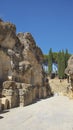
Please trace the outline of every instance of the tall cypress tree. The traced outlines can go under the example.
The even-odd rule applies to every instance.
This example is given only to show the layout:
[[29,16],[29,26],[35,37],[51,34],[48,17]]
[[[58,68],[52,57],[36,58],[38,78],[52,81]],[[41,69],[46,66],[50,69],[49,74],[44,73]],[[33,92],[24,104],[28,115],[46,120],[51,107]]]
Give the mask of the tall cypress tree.
[[64,78],[65,76],[65,72],[64,74],[65,70],[65,55],[64,50],[62,50],[61,55],[61,78]]
[[59,51],[58,56],[58,75],[60,79],[61,71],[61,51]]
[[58,57],[58,74],[59,78],[62,78],[60,79],[64,78],[65,73],[64,75],[65,67],[65,55],[63,50],[59,52]]
[[53,56],[52,52],[52,48],[51,47],[49,51],[48,62],[48,70],[49,76],[52,72],[52,60]]
[[65,69],[67,67],[67,63],[70,56],[69,52],[68,54],[68,49],[66,49],[65,54]]

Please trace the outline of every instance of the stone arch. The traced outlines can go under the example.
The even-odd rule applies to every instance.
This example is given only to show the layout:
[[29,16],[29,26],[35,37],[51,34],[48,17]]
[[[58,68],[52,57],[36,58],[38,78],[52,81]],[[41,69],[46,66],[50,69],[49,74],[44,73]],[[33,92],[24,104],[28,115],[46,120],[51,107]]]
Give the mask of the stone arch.
[[1,104],[1,110],[4,110],[4,104]]
[[4,105],[5,109],[10,109],[10,104],[8,99],[6,99],[5,102],[5,107]]

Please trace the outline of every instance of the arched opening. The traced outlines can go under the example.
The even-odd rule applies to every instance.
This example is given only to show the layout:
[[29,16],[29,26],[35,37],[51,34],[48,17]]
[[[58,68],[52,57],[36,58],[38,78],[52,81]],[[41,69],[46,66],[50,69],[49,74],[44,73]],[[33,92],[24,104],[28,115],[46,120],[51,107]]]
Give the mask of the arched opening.
[[10,109],[10,104],[8,99],[6,99],[5,102],[5,109]]

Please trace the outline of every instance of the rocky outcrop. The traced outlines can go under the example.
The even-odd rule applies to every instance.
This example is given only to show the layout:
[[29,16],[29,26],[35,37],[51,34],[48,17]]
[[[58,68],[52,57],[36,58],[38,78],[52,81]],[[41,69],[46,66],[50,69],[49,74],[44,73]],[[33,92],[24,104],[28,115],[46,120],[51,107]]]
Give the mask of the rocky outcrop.
[[0,83],[1,83],[6,80],[8,79],[8,75],[11,74],[11,67],[10,58],[1,48],[0,50]]
[[[27,83],[29,83],[35,85],[39,84],[40,85],[44,85],[42,84],[43,82],[43,72],[42,65],[43,59],[43,55],[40,49],[37,47],[35,42],[31,34],[29,33],[20,33],[17,35],[20,40],[21,44],[25,47],[24,48],[22,52],[23,57],[23,61],[27,62],[24,64],[25,72],[22,76],[23,77],[23,81]],[[29,63],[27,63],[28,60]],[[39,73],[39,77],[38,75]]]
[[21,53],[20,49],[21,49],[20,45],[21,45],[19,40],[16,35],[16,29],[15,25],[12,24],[8,22],[3,22],[1,19],[0,22],[0,83],[1,83],[9,78],[7,77],[12,75],[12,62],[13,64],[11,57],[12,57],[11,54],[11,50],[14,54],[14,60],[16,60],[18,56],[16,56],[19,50],[19,53]]
[[73,55],[69,58],[68,63],[68,65],[65,71],[66,74],[68,75],[72,75],[73,73]]
[[69,97],[72,98],[73,98],[73,55],[69,58],[68,63],[68,65],[66,69],[65,68],[65,72],[68,76],[68,80],[69,84],[67,88],[69,93]]
[[16,29],[15,25],[11,24],[12,23],[0,21],[0,45],[1,47],[6,48],[13,49],[13,48],[17,42],[18,38],[17,40],[16,33]]
[[46,75],[44,73],[43,66],[42,68],[43,58],[43,54],[41,50],[36,44],[35,40],[34,39],[30,33],[20,33],[16,35],[16,26],[8,22],[2,22],[4,21],[0,20],[0,83],[2,83],[1,95],[2,99],[1,100],[4,105],[4,109],[6,108],[10,108],[18,106],[23,106],[27,105],[31,103],[38,98],[46,98],[46,97],[51,95],[51,90],[49,85],[46,79]]

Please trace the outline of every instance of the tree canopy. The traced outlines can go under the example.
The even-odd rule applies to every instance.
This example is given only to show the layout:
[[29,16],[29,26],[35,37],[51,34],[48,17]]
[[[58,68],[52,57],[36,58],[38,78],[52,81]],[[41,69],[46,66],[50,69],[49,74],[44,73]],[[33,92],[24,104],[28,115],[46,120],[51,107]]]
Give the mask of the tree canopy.
[[52,64],[55,63],[58,65],[58,74],[59,78],[64,78],[65,74],[64,73],[65,69],[67,66],[67,64],[68,60],[71,55],[68,51],[68,50],[67,48],[64,52],[64,50],[60,50],[59,52],[53,52],[51,47],[49,50],[49,53],[45,55],[44,54],[44,59],[43,63],[48,66],[48,74],[51,74],[52,72]]

